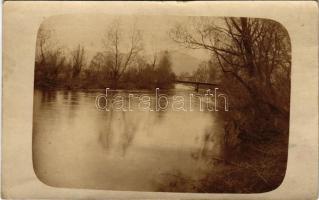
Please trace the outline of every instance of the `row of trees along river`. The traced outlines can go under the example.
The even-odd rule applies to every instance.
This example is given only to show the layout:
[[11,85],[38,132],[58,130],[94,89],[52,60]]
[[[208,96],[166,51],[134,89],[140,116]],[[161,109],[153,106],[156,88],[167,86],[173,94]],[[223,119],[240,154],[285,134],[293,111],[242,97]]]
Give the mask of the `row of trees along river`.
[[134,29],[129,39],[130,43],[128,48],[121,49],[121,44],[124,36],[121,32],[120,24],[117,20],[110,27],[102,41],[105,47],[104,51],[96,53],[91,60],[87,59],[85,47],[80,44],[67,55],[64,49],[55,45],[55,41],[51,41],[51,36],[54,30],[48,30],[41,27],[38,33],[37,50],[35,69],[35,88],[42,88],[87,89],[100,89],[108,87],[114,89],[120,89],[124,88],[135,89],[150,89],[158,87],[164,89],[172,88],[176,76],[172,70],[172,62],[168,51],[154,53],[151,58],[146,59],[141,53],[143,48],[142,31]]

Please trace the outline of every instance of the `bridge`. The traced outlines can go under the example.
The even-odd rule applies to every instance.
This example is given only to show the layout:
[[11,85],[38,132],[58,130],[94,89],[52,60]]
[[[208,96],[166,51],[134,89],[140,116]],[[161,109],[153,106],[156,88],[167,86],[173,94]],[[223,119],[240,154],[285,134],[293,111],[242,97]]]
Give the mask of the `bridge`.
[[212,86],[216,87],[220,85],[213,83],[206,83],[202,82],[190,81],[179,80],[175,80],[175,84],[176,83],[188,84],[195,85],[195,91],[198,92],[200,84],[201,85]]

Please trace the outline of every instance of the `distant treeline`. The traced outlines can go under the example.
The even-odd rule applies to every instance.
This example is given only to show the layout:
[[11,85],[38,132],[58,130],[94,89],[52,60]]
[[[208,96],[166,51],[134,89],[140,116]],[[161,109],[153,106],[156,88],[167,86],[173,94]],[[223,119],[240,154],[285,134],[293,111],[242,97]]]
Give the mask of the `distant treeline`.
[[219,68],[218,63],[213,59],[211,59],[207,61],[202,61],[198,66],[192,73],[186,72],[182,72],[177,78],[178,80],[189,81],[199,82],[206,83],[219,83],[221,80],[222,76],[222,72]]
[[65,49],[56,46],[52,40],[52,31],[41,27],[38,32],[35,68],[35,88],[52,89],[100,89],[108,87],[112,89],[150,89],[155,88],[168,89],[174,87],[175,74],[172,70],[172,65],[171,58],[168,51],[163,52],[159,57],[157,52],[150,59],[144,58],[141,52],[143,48],[142,43],[142,36],[140,31],[134,29],[129,37],[130,45],[125,46],[121,45],[122,40],[127,39],[122,36],[119,22],[115,21],[107,32],[105,40],[103,40],[105,44],[105,51],[96,53],[91,60],[87,60],[87,54],[84,46],[80,45],[69,53],[66,53]]
[[[35,88],[52,89],[96,89],[108,87],[114,89],[152,89],[156,87],[166,89],[172,88],[174,85],[175,75],[172,71],[170,57],[167,51],[164,55],[163,55],[158,64],[154,65],[149,63],[140,57],[135,65],[122,72],[121,76],[117,75],[118,72],[112,68],[112,60],[108,60],[112,56],[108,55],[104,56],[101,52],[96,54],[88,66],[83,65],[78,62],[68,62],[66,58],[60,52],[56,52],[52,55],[47,55],[46,59],[35,63]],[[77,61],[78,57],[73,60]]]

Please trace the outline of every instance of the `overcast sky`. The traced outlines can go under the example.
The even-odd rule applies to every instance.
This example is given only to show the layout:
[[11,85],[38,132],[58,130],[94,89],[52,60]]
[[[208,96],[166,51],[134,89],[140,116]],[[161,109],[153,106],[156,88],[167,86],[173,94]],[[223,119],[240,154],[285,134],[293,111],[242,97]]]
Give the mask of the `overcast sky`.
[[[168,32],[176,23],[188,23],[188,17],[166,16],[112,16],[105,14],[74,14],[70,15],[63,15],[51,17],[45,20],[42,24],[43,28],[54,30],[54,33],[51,39],[55,44],[63,47],[69,50],[74,49],[79,43],[85,47],[89,60],[97,51],[104,51],[102,42],[108,29],[114,20],[120,20],[122,30],[123,34],[123,38],[128,38],[127,34],[131,31],[134,23],[135,23],[136,28],[142,31],[143,38],[144,54],[147,55],[152,55],[154,51],[165,51],[163,50],[177,51],[184,53],[202,60],[206,60],[209,58],[209,54],[203,50],[191,50],[181,47],[170,39]],[[126,40],[121,43],[125,46]]]

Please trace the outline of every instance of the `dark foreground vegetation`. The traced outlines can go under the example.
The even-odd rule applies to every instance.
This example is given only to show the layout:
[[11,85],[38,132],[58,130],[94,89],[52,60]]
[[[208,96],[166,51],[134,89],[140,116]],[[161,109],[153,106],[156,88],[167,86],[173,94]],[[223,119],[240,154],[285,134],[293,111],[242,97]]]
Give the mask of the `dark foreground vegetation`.
[[[290,87],[291,52],[290,41],[287,31],[278,23],[270,20],[243,18],[229,18],[221,19],[220,25],[216,25],[208,18],[202,18],[193,20],[192,26],[186,26],[182,24],[176,26],[170,33],[173,40],[187,48],[201,48],[210,51],[222,72],[221,79],[221,84],[230,101],[230,111],[220,113],[224,122],[224,129],[223,148],[219,155],[210,154],[208,149],[202,150],[196,158],[205,159],[211,167],[211,171],[197,180],[190,179],[187,174],[182,174],[178,172],[172,172],[159,187],[159,191],[190,192],[219,192],[242,193],[254,193],[271,191],[279,186],[284,178],[286,169],[288,150]],[[212,142],[216,133],[211,132],[203,139],[205,143]]]

